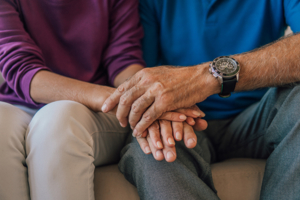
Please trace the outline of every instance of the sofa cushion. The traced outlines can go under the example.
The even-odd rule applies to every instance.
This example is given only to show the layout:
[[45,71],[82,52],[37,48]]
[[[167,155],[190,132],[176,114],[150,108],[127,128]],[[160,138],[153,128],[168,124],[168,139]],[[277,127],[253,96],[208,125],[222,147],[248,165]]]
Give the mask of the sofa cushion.
[[[265,160],[247,159],[231,159],[220,163],[216,163],[211,166],[214,183],[221,200],[254,200],[259,199],[261,185],[265,166]],[[119,171],[116,164],[111,166],[99,167],[95,169],[95,194],[96,200],[135,200],[139,199],[136,188],[127,181]]]
[[215,187],[221,200],[259,200],[260,191],[266,162],[265,160],[251,159],[244,159],[240,158],[238,159],[233,159],[227,160],[223,162],[214,164],[211,166],[213,179]]

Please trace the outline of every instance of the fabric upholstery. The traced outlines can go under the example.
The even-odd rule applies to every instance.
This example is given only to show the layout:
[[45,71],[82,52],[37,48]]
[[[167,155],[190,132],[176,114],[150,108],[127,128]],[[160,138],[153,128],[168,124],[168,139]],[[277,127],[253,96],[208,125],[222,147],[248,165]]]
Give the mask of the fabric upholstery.
[[[223,162],[212,164],[212,170],[213,180],[219,196],[221,200],[259,200],[260,189],[264,172],[265,164],[265,160],[249,159],[244,159],[240,158],[238,159],[231,159]],[[119,171],[117,165],[109,165],[111,166],[98,167],[95,171],[95,192],[96,200],[135,200],[139,199],[136,188],[127,181]]]

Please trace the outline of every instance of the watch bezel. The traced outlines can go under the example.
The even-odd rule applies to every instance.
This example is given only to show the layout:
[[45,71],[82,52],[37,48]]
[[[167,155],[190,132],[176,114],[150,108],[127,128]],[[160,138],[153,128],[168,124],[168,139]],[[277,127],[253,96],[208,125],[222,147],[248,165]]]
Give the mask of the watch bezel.
[[[231,78],[235,76],[239,73],[240,69],[240,64],[239,66],[238,60],[237,62],[234,58],[227,56],[221,56],[216,58],[212,61],[211,66],[211,70],[215,73],[217,74],[223,78]],[[225,74],[218,70],[216,66],[215,66],[217,61],[221,59],[225,59],[224,58],[231,60],[233,60],[236,64],[237,68],[236,66],[235,72],[234,70],[233,72],[229,74]]]

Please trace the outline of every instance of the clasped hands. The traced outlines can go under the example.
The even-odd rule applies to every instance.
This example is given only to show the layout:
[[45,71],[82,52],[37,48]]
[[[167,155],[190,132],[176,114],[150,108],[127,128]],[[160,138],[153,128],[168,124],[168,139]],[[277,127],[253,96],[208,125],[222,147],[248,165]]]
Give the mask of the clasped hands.
[[[207,125],[206,121],[199,117],[204,116],[203,112],[200,111],[196,105],[195,107],[187,109],[181,109],[177,110],[170,115],[169,116],[169,112],[166,113],[157,120],[152,124],[147,129],[141,136],[137,136],[137,140],[141,148],[146,155],[152,153],[154,158],[157,160],[162,160],[164,159],[168,162],[174,162],[177,156],[175,148],[175,141],[179,141],[183,140],[187,148],[194,148],[197,143],[197,138],[194,129],[200,131],[206,129]],[[177,115],[182,116],[178,119]]]
[[197,140],[194,130],[200,131],[206,129],[208,122],[198,117],[203,117],[204,113],[194,106],[197,102],[201,102],[214,93],[218,92],[217,84],[207,84],[214,81],[208,70],[208,65],[180,68],[165,66],[144,69],[135,74],[134,76],[119,86],[109,98],[107,98],[102,107],[102,112],[108,112],[118,105],[116,116],[120,123],[124,128],[128,122],[133,130],[133,134],[137,139],[142,149],[146,153],[152,153],[156,160],[161,160],[165,158],[169,163],[176,159],[175,142],[174,140],[179,141],[183,139],[187,147],[191,148],[195,147]]

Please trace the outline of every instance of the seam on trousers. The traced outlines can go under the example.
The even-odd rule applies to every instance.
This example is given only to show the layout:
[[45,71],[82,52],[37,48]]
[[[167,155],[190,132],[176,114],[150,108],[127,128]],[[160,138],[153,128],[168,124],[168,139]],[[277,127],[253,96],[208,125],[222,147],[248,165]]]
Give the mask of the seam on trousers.
[[[91,185],[93,185],[92,189],[93,187],[93,191],[91,194],[90,190],[91,186],[90,184],[91,182],[93,183],[94,181],[94,170],[90,168],[92,167],[90,165],[89,169],[89,173],[88,188],[88,192],[89,200],[93,200],[95,199],[94,188],[94,184]],[[95,169],[94,160],[95,162],[95,158],[94,145],[95,147],[94,142],[94,140],[92,136],[92,134],[90,140],[92,140],[92,152],[93,162],[90,164],[93,165],[94,165],[94,169]],[[93,180],[91,180],[92,178]]]

